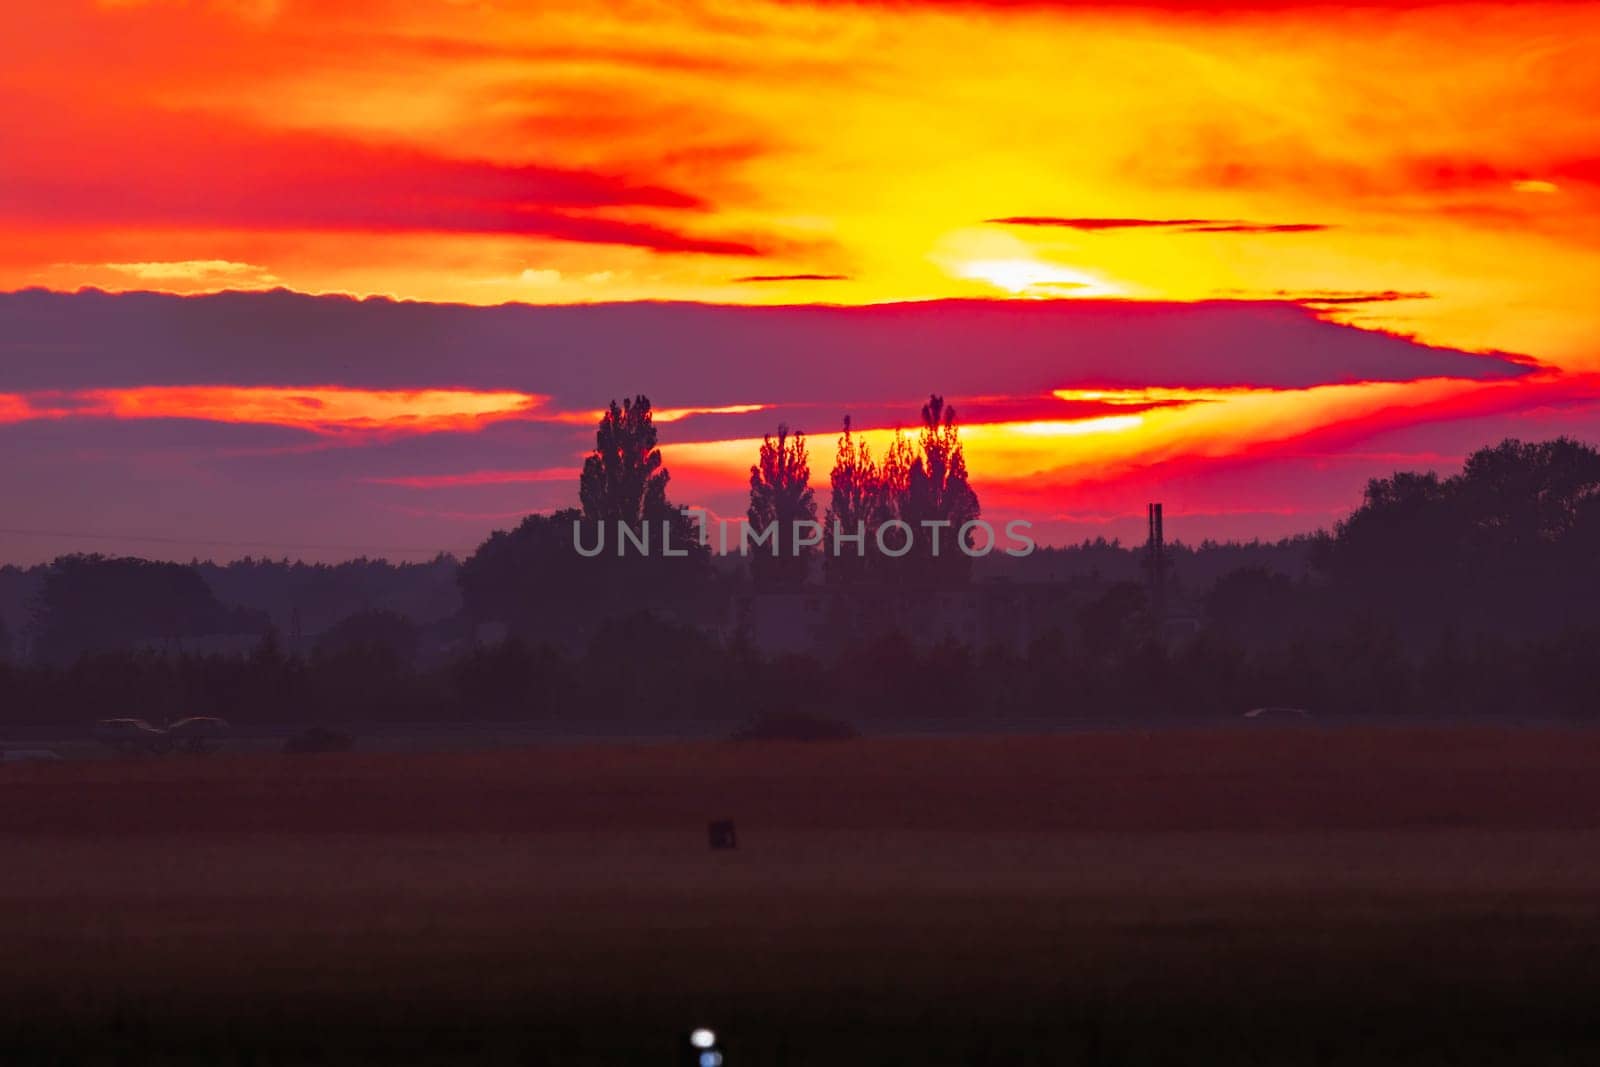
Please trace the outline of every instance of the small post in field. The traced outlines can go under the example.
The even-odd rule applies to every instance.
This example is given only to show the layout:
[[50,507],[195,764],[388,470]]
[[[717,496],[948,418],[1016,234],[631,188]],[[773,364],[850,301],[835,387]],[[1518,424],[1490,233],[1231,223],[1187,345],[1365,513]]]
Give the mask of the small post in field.
[[737,839],[734,820],[716,820],[708,823],[708,836],[710,848],[714,850],[732,850],[737,848]]

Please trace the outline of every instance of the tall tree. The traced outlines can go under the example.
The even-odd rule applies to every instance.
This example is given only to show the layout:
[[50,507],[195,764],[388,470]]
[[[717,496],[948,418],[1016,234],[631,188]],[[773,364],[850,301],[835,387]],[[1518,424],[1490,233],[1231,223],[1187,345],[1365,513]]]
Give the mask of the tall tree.
[[[836,521],[851,535],[860,527],[865,533],[865,560],[858,557],[853,544],[845,543],[839,556],[830,551],[825,564],[830,582],[853,582],[868,578],[895,583],[928,584],[963,580],[970,574],[971,558],[961,549],[961,526],[981,516],[979,500],[970,484],[954,406],[945,405],[943,398],[934,394],[922,409],[923,428],[915,446],[898,427],[881,460],[874,463],[865,443],[856,441],[847,417],[832,476],[833,493],[825,527],[831,539]],[[889,523],[904,523],[909,529],[910,545],[906,528],[883,529]],[[939,538],[936,556],[933,538]]]
[[912,555],[920,564],[921,577],[936,581],[967,578],[972,564],[960,541],[962,525],[979,518],[981,512],[978,498],[970,485],[954,406],[947,406],[941,396],[932,395],[921,411],[923,426],[919,441],[920,453],[911,460],[901,517],[912,526],[917,535],[916,550]]
[[[520,637],[581,645],[602,621],[649,609],[693,617],[719,614],[716,602],[722,594],[711,573],[709,548],[701,544],[697,523],[667,500],[666,490],[670,477],[659,450],[648,397],[640,395],[619,405],[614,400],[598,421],[595,450],[584,461],[579,484],[580,509],[561,510],[549,515],[529,515],[515,530],[494,532],[461,566],[457,575],[466,614],[477,622],[503,622]],[[631,527],[648,548],[622,551],[618,523]],[[581,530],[581,545],[599,551],[580,553],[574,539]],[[670,543],[663,541],[663,527],[671,526]]]
[[670,473],[663,467],[649,400],[642,394],[619,405],[613,400],[597,426],[595,449],[585,461],[580,478],[580,502],[585,520],[635,525],[643,521],[656,521],[668,517],[672,510],[665,495]]
[[[903,581],[911,571],[905,562],[915,550],[916,531],[913,526],[907,551],[902,553],[902,548],[907,546],[908,535],[904,529],[883,529],[888,523],[906,520],[905,510],[915,452],[898,425],[878,469],[879,476],[874,488],[872,518],[869,523],[868,554],[871,572],[878,580]],[[879,530],[883,533],[880,547]]]
[[[845,584],[860,581],[867,572],[867,553],[871,551],[871,539],[876,527],[876,513],[881,492],[880,474],[867,443],[853,436],[851,418],[846,416],[838,443],[835,462],[831,475],[831,496],[824,523],[824,571],[827,582]],[[863,542],[841,540],[835,545],[836,531],[846,537],[863,536]]]
[[879,523],[893,519],[903,519],[904,504],[909,490],[911,469],[915,459],[915,453],[901,428],[897,426],[890,444],[880,465],[874,511]]
[[747,520],[756,535],[770,535],[773,539],[770,546],[765,542],[752,548],[751,573],[758,587],[773,589],[794,588],[803,583],[807,575],[810,560],[816,551],[815,545],[800,545],[796,536],[795,523],[816,523],[817,516],[813,490],[809,486],[810,470],[804,433],[796,432],[791,436],[787,424],[779,424],[777,436],[764,435],[758,463],[751,467]]

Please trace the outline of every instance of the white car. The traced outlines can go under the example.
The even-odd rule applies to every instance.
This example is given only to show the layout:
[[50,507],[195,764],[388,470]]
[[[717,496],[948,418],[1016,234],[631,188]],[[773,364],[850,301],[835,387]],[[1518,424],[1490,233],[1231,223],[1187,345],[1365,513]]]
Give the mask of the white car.
[[1306,709],[1293,707],[1275,706],[1254,708],[1243,714],[1243,718],[1255,720],[1262,719],[1310,719],[1311,713]]
[[171,723],[165,731],[173,749],[177,751],[198,754],[206,754],[216,751],[231,734],[230,724],[222,718],[210,716],[194,716]]

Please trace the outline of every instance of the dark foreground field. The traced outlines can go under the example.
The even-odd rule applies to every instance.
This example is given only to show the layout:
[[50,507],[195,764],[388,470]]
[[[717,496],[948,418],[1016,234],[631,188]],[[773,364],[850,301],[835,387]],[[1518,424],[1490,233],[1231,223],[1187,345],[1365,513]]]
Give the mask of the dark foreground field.
[[[1600,733],[1468,730],[1276,730],[764,745],[600,746],[439,755],[249,756],[0,766],[0,1063],[675,1063],[675,1037],[695,1024],[724,1033],[730,1064],[1511,1064],[1596,1062],[1600,1049]],[[737,818],[740,849],[708,851],[706,821]]]

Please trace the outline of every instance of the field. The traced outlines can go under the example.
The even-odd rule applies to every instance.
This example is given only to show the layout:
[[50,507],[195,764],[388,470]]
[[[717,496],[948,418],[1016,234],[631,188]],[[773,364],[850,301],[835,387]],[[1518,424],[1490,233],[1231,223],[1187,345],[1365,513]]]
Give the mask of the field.
[[[1262,729],[1018,738],[872,739],[825,745],[696,744],[545,746],[486,752],[136,759],[0,766],[1,1063],[674,1063],[681,1032],[705,1024],[725,1034],[729,1064],[1584,1063],[1600,1053],[1600,734],[1548,729]],[[705,823],[736,818],[739,849],[711,852]]]

